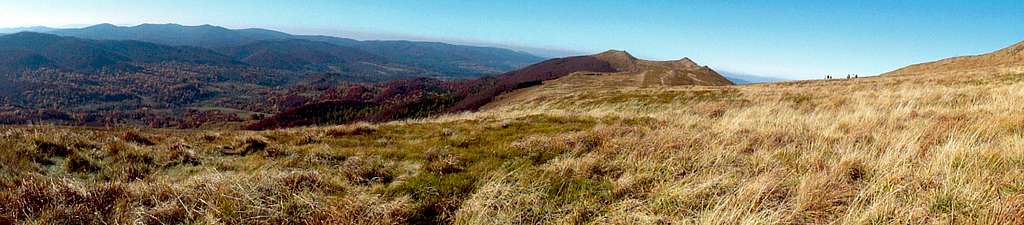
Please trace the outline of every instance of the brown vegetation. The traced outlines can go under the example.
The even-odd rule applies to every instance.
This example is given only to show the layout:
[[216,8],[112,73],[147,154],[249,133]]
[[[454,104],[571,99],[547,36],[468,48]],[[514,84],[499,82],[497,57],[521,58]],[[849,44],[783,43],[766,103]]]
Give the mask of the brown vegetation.
[[[1024,75],[1014,74],[897,76],[834,81],[810,81],[722,87],[692,86],[657,87],[612,86],[615,75],[591,76],[593,83],[581,83],[582,74],[551,81],[491,104],[483,111],[388,123],[302,128],[258,132],[206,130],[118,130],[37,126],[3,127],[0,139],[0,203],[0,222],[30,223],[84,223],[367,224],[438,223],[473,224],[640,224],[1018,224],[1024,221],[1023,148],[1024,114],[1016,103],[1024,100]],[[132,135],[153,142],[128,141]]]
[[980,55],[955,57],[932,62],[918,64],[909,66],[884,74],[886,76],[912,75],[933,74],[961,74],[965,75],[991,73],[1019,73],[1024,72],[1024,42],[1020,42],[1012,46],[989,53]]
[[637,59],[625,52],[613,50],[594,55],[570,57],[549,60],[497,76],[466,80],[444,81],[424,78],[394,81],[375,85],[352,85],[346,88],[335,89],[345,92],[323,94],[310,102],[246,126],[247,129],[259,130],[312,125],[339,124],[358,122],[379,122],[423,117],[477,110],[502,95],[514,91],[542,84],[543,82],[575,74],[584,74],[621,77],[637,82],[624,82],[610,89],[615,89],[630,86],[662,86],[693,85],[716,86],[732,85],[732,83],[709,67],[701,66],[686,58],[675,61],[649,61]]

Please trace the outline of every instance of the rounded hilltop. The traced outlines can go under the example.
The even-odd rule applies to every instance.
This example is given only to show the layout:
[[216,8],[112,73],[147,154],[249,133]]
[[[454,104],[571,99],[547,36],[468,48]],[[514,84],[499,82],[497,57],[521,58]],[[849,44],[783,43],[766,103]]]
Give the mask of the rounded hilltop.
[[638,67],[641,64],[654,64],[676,68],[696,68],[707,67],[700,65],[688,57],[684,57],[678,60],[658,61],[638,59],[627,51],[611,49],[604,52],[593,55],[591,56],[593,57],[607,62],[620,71],[635,71],[642,68]]
[[702,67],[688,57],[684,57],[684,58],[678,60],[672,61],[670,61],[680,65],[681,65],[685,67]]
[[644,86],[687,85],[706,85],[710,86],[727,85],[732,85],[733,83],[717,72],[706,66],[701,66],[690,58],[686,57],[677,60],[661,61],[645,60],[639,59],[626,51],[613,49],[590,56],[591,58],[608,63],[618,73],[630,73],[638,75],[642,78],[640,83]]
[[614,68],[619,71],[633,71],[637,69],[636,64],[639,59],[638,59],[629,53],[625,51],[619,50],[610,50],[591,56],[593,57],[606,62],[610,64]]

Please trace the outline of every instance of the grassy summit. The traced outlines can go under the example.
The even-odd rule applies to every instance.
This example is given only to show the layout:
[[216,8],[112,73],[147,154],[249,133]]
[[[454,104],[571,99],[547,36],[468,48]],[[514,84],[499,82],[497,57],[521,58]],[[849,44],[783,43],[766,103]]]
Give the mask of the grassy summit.
[[989,73],[972,76],[937,74],[732,86],[665,86],[621,85],[619,74],[571,75],[506,95],[477,112],[387,123],[289,129],[272,131],[103,129],[44,126],[7,126],[0,131],[0,223],[125,223],[326,224],[337,223],[372,224],[430,223],[483,224],[557,223],[639,224],[791,224],[795,223],[880,224],[1018,224],[1024,222],[1024,114],[1024,74]]

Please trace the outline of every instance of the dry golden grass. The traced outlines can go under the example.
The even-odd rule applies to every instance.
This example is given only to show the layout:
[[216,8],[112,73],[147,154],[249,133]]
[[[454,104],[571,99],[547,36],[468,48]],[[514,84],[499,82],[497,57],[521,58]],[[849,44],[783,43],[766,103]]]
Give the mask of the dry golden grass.
[[915,75],[951,74],[964,73],[1022,73],[1024,70],[1024,42],[1020,42],[1009,47],[985,54],[969,56],[964,56],[949,58],[937,61],[912,65],[884,74],[888,76]]
[[0,223],[79,223],[355,224],[450,223],[465,224],[1024,224],[1024,97],[1024,75],[997,74],[909,76],[718,87],[616,87],[612,77],[592,77],[584,86],[575,75],[509,95],[484,111],[397,122],[256,132],[200,130],[108,130],[41,126],[4,128],[0,135],[0,203]]
[[[975,76],[950,75],[946,76],[891,77],[850,80],[812,81],[716,88],[698,87],[617,90],[604,88],[610,86],[557,81],[515,94],[492,107],[492,114],[528,111],[553,114],[653,118],[659,126],[611,138],[612,143],[580,157],[561,158],[548,164],[572,174],[588,174],[579,168],[610,168],[621,173],[599,178],[612,184],[611,190],[624,190],[630,194],[601,203],[608,206],[592,213],[590,222],[602,223],[743,224],[837,223],[842,224],[976,224],[1024,224],[1021,186],[1024,175],[1024,116],[1019,104],[1024,98],[1022,75],[997,75]],[[465,218],[487,221],[487,218],[524,218],[502,214],[528,214],[538,209],[520,208],[489,210],[472,199]],[[478,192],[497,197],[505,190],[510,193],[534,185],[529,177],[516,183],[502,177]],[[565,212],[545,217],[568,219],[575,215]],[[691,98],[669,98],[666,94]],[[543,207],[543,204],[516,204]],[[568,94],[559,92],[566,90],[578,91]],[[705,98],[703,93],[718,93]],[[621,98],[626,95],[647,97]]]

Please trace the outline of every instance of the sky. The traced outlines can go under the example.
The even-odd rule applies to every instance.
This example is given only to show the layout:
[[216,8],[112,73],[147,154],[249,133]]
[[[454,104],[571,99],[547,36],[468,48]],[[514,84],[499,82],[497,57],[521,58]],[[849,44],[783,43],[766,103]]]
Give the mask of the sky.
[[211,24],[232,28],[268,28],[296,34],[321,34],[364,39],[403,39],[436,41],[515,48],[552,56],[595,53],[610,49],[625,50],[640,58],[656,60],[669,60],[687,57],[720,71],[796,79],[820,78],[827,74],[850,74],[873,75],[893,70],[903,66],[954,56],[987,53],[1024,40],[1024,1],[1015,0],[959,1],[933,0],[790,1],[786,0],[708,1],[666,0],[631,1],[625,0],[497,0],[479,1],[457,0],[389,0],[383,1],[307,0],[303,1],[241,0],[114,1],[100,0],[0,0],[0,27],[44,26],[72,27],[103,23],[130,25],[145,23]]

